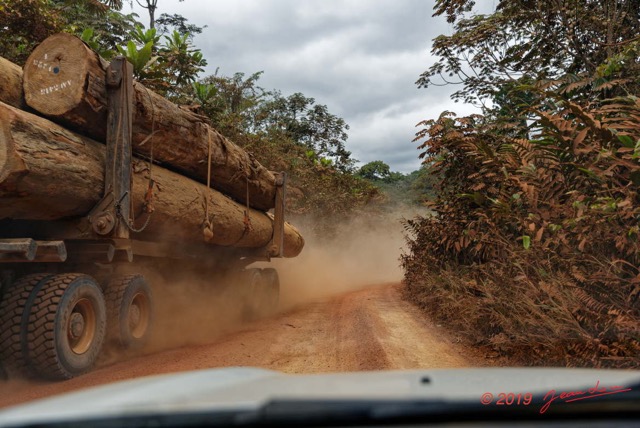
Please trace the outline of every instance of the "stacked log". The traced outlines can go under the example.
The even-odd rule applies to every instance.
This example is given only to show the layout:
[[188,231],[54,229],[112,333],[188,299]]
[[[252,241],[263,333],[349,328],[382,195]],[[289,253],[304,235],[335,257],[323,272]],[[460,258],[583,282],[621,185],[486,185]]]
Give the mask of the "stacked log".
[[[45,119],[0,102],[0,215],[0,219],[9,218],[28,220],[53,220],[84,216],[97,204],[104,192],[105,146],[86,137],[70,131]],[[260,248],[269,245],[273,232],[273,220],[267,213],[249,209],[219,192],[164,168],[153,166],[154,191],[153,204],[155,209],[147,228],[135,237],[155,241],[180,241],[202,242],[206,195],[209,191],[209,210],[213,234],[208,242],[215,245],[251,248]],[[133,212],[142,212],[149,181],[147,163],[138,159],[134,165],[132,195],[134,203]],[[295,257],[302,250],[304,240],[296,229],[287,222],[284,237],[284,257]],[[250,221],[245,222],[245,210]]]
[[[211,149],[211,186],[240,202],[261,210],[268,210],[274,207],[276,188],[274,175],[245,151],[211,128],[206,118],[181,108],[136,82],[134,86],[133,147],[134,153],[147,157],[152,156],[168,168],[202,183],[207,183],[208,167],[208,154]],[[30,54],[24,69],[23,85],[26,103],[37,112],[62,125],[101,142],[105,142],[106,132],[107,102],[105,80],[106,62],[75,36],[62,33],[47,38]]]
[[26,106],[23,94],[22,85],[22,79],[23,73],[21,68],[17,65],[1,57],[0,58],[0,101],[14,107],[22,109]]

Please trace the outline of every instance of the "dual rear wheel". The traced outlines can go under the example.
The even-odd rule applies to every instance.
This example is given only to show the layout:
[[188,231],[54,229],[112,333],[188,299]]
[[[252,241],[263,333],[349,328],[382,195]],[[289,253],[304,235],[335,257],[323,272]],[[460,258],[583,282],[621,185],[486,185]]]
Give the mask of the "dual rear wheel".
[[253,320],[263,318],[275,314],[278,308],[280,287],[279,277],[276,270],[272,268],[261,269],[253,268],[243,271],[242,285],[244,292],[244,318],[248,320]]
[[151,289],[142,275],[128,275],[117,279],[109,284],[105,295],[107,302],[108,319],[112,320],[108,325],[108,338],[118,346],[125,349],[137,349],[144,345],[150,334],[151,326],[153,322],[153,305]]
[[106,337],[124,348],[138,347],[148,338],[152,319],[152,305],[150,289],[142,277],[137,275],[124,277],[108,286],[106,296],[93,278],[83,274],[72,273],[68,274],[38,274],[28,275],[15,282],[5,293],[0,305],[0,359],[9,373],[61,380],[74,377],[92,369],[99,355]]

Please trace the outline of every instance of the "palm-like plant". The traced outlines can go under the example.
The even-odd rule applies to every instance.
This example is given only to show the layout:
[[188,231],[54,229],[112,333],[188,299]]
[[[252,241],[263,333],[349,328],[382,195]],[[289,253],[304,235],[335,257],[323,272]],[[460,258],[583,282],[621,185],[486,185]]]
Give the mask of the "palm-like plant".
[[129,41],[124,48],[119,46],[118,49],[119,53],[125,57],[133,66],[134,76],[140,80],[144,79],[145,73],[150,72],[159,57],[153,55],[153,42],[148,42],[139,48],[133,41]]
[[175,30],[170,36],[164,36],[166,42],[160,50],[163,65],[166,67],[166,71],[175,85],[180,86],[187,84],[191,84],[196,78],[199,73],[203,71],[207,63],[199,49],[194,49],[189,40],[189,34],[182,34]]
[[130,35],[134,41],[142,45],[145,45],[151,43],[154,48],[160,40],[160,36],[157,35],[157,29],[153,28],[146,30],[141,25],[137,25],[134,30]]

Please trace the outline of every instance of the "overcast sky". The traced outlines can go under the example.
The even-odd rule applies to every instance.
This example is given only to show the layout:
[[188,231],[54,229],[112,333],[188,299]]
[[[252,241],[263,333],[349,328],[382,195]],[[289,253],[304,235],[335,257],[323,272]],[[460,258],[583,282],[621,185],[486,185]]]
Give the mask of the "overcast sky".
[[[361,164],[375,160],[382,160],[390,165],[392,170],[408,173],[420,167],[416,145],[412,140],[420,120],[437,117],[443,110],[453,110],[460,114],[472,113],[473,107],[450,101],[449,96],[454,87],[418,89],[414,82],[434,61],[430,54],[432,39],[440,34],[451,34],[452,28],[442,17],[432,18],[434,0],[184,0],[159,0],[156,15],[179,13],[192,23],[208,27],[193,40],[197,48],[201,49],[209,65],[201,77],[214,73],[218,66],[222,75],[265,71],[258,84],[266,89],[279,89],[285,97],[298,91],[328,106],[330,112],[343,118],[350,126],[347,148]],[[135,6],[134,11],[140,15],[140,20],[148,25],[147,11]],[[495,0],[481,0],[477,3],[493,4]],[[131,10],[127,4],[122,11],[128,14]]]

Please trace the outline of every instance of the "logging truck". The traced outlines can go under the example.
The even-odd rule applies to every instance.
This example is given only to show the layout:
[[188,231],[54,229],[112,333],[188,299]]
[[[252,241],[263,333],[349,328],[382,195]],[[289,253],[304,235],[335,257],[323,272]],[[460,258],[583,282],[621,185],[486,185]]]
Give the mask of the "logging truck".
[[223,278],[232,278],[228,283],[240,288],[249,315],[273,309],[278,303],[279,282],[276,270],[248,268],[252,263],[278,257],[296,257],[305,243],[299,232],[284,220],[286,174],[269,172],[250,155],[215,131],[202,116],[181,108],[134,81],[131,65],[121,56],[107,63],[77,38],[62,33],[48,38],[32,52],[23,70],[3,59],[0,63],[0,364],[7,373],[55,379],[68,379],[91,370],[105,342],[127,350],[141,347],[149,337],[154,319],[153,288],[144,272],[159,272],[168,282],[182,272],[196,273],[214,284],[224,283]]

